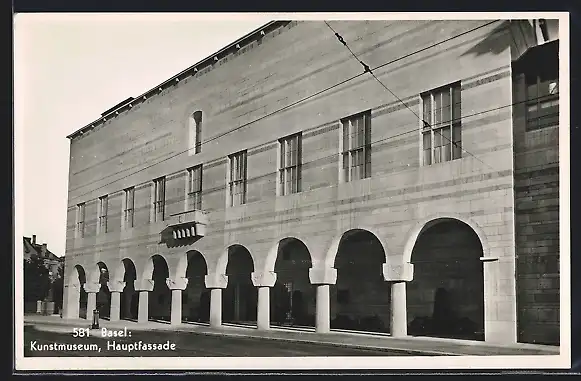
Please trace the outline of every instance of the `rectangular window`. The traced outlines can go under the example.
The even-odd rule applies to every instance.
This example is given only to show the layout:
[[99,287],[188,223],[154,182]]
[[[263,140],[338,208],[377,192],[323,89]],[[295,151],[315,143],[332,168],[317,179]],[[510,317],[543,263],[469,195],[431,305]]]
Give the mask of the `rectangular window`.
[[527,89],[526,113],[527,117],[527,130],[534,130],[558,125],[559,117],[558,72],[550,73],[550,70],[544,70],[549,73],[543,73],[536,75],[528,75],[525,77]]
[[132,187],[124,190],[124,208],[123,213],[124,217],[124,228],[132,228],[134,225],[134,187]]
[[230,166],[229,188],[230,206],[235,206],[245,204],[246,202],[247,162],[247,151],[242,151],[229,156]]
[[77,237],[81,238],[84,237],[85,225],[85,203],[82,203],[77,205]]
[[107,231],[107,224],[108,202],[108,196],[106,195],[99,198],[99,232],[100,234],[108,232]]
[[198,165],[188,170],[188,175],[187,206],[188,210],[201,210],[202,204],[202,165]]
[[154,222],[164,221],[165,203],[165,177],[161,177],[161,178],[154,180],[154,204],[153,202],[154,210]]
[[461,98],[460,83],[456,83],[445,87],[422,94],[422,137],[421,141],[422,151],[422,161],[423,165],[428,165],[435,164],[461,158],[462,154],[461,113]]
[[342,167],[343,171],[344,181],[352,181],[366,178],[371,176],[371,112],[369,111],[341,120],[343,137]]
[[301,167],[302,145],[302,134],[300,133],[279,140],[280,148],[279,186],[280,195],[286,195],[299,192],[301,191]]

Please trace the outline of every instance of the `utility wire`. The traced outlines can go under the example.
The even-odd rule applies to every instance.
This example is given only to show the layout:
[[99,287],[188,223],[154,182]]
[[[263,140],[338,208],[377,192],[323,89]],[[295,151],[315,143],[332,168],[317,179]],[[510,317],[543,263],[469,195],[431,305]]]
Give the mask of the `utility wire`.
[[[515,102],[489,109],[488,109],[459,117],[448,122],[443,122],[433,125],[437,127],[451,124],[457,121],[463,121],[471,118],[518,105],[545,98],[549,98],[560,93],[554,93],[556,94],[547,95],[529,99],[523,101]],[[409,124],[399,126],[402,127],[412,127],[411,129],[377,140],[373,141],[368,144],[371,146],[413,133],[417,133],[417,123]],[[311,165],[317,162],[336,157],[343,154],[343,152],[336,153],[338,152],[326,156],[318,158],[306,163],[302,163],[300,166]],[[278,173],[278,170],[270,172],[251,178],[247,178],[246,181],[251,181]],[[211,193],[211,191],[203,191],[202,194],[206,194]],[[73,200],[88,194],[88,193],[73,198]],[[179,172],[168,174],[169,176]],[[179,202],[184,202],[181,198]],[[546,115],[550,117],[554,115]]]
[[381,81],[369,67],[369,66],[362,61],[349,47],[341,35],[335,31],[327,21],[324,22],[335,35],[339,41],[341,43],[346,47],[356,60],[360,62],[364,68],[364,73],[370,73],[379,83],[385,89],[389,92],[402,104],[416,116],[422,123],[424,127],[430,127],[433,131],[438,133],[442,137],[447,140],[456,147],[462,150],[472,156],[483,164],[489,167],[494,170],[495,168],[486,163],[462,147],[458,147],[457,143],[448,138],[443,135],[440,131],[434,130],[430,123],[427,122],[422,118],[404,102],[390,89]]
[[[314,97],[326,92],[364,75],[364,73],[360,73],[316,93],[308,96],[254,120],[203,141],[199,146],[206,144],[219,138],[248,126],[282,111],[295,106]],[[497,21],[492,21],[448,38],[418,50],[411,52],[406,55],[397,58],[384,63],[370,70],[370,71],[378,69],[394,63],[414,55],[430,49],[460,37],[468,34],[492,24]],[[73,192],[77,190],[103,180],[134,169],[140,165],[117,171],[100,179],[84,184],[69,190],[69,192]],[[154,166],[174,158],[190,151],[190,149],[179,152],[173,155],[158,161],[150,165],[135,171],[125,176],[124,177],[144,171]],[[77,196],[80,197],[112,184],[122,179],[120,178],[113,181],[93,190]]]

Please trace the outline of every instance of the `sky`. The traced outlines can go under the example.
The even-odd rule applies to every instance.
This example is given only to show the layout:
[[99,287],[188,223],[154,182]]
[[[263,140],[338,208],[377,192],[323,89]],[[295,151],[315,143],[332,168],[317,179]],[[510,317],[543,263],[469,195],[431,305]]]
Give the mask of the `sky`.
[[14,21],[15,171],[16,225],[20,220],[23,236],[37,235],[37,242],[46,243],[49,250],[59,256],[65,253],[67,196],[69,161],[69,141],[66,136],[97,119],[101,113],[129,97],[141,94],[269,21],[265,15],[230,16],[225,15],[167,14],[102,15],[78,14],[28,14],[16,16]]

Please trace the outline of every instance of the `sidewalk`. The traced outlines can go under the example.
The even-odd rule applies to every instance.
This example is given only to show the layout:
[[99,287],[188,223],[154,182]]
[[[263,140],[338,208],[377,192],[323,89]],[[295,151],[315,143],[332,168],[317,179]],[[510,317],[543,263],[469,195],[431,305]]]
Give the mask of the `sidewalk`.
[[[317,334],[313,330],[273,327],[268,331],[259,331],[254,327],[248,327],[225,325],[220,328],[212,328],[206,325],[190,323],[185,323],[175,326],[165,323],[150,321],[146,323],[138,323],[130,321],[111,322],[106,320],[100,320],[100,328],[121,329],[126,328],[132,331],[159,331],[190,332],[199,334],[238,337],[248,337],[275,340],[316,343],[328,345],[338,346],[404,351],[426,355],[473,355],[477,356],[494,355],[559,355],[559,347],[529,344],[496,344],[477,341],[420,337],[394,338],[382,335],[331,331],[327,334]],[[64,327],[90,327],[91,322],[83,319],[63,319],[57,316],[25,315],[24,320],[24,325],[38,325],[38,329],[50,329],[51,326],[64,332],[71,332]]]

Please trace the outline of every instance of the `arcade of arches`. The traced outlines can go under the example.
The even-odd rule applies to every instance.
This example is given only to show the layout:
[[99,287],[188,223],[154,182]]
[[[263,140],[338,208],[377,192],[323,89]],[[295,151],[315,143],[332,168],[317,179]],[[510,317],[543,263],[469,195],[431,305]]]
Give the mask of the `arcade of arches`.
[[152,256],[143,274],[138,273],[132,259],[122,259],[122,278],[112,281],[108,267],[100,261],[97,265],[99,276],[88,276],[82,266],[76,265],[73,278],[69,280],[68,317],[92,318],[92,308],[98,308],[101,317],[113,320],[162,321],[173,324],[190,323],[209,323],[213,326],[229,323],[256,326],[260,329],[283,325],[315,327],[318,332],[333,330],[371,331],[389,333],[395,336],[408,334],[484,340],[484,280],[482,263],[483,249],[479,238],[471,227],[457,220],[443,219],[426,224],[415,239],[411,256],[413,279],[390,279],[386,273],[386,252],[380,239],[369,231],[356,229],[342,234],[333,260],[326,261],[328,267],[314,267],[307,246],[297,238],[287,238],[278,242],[273,274],[256,270],[251,254],[244,246],[234,245],[228,248],[224,282],[215,281],[221,277],[209,273],[205,258],[197,251],[188,251],[184,278],[170,279],[171,272],[165,259],[158,255]]

